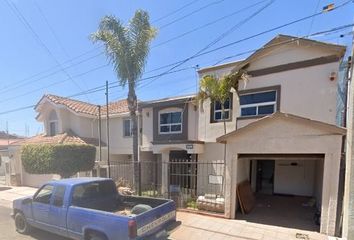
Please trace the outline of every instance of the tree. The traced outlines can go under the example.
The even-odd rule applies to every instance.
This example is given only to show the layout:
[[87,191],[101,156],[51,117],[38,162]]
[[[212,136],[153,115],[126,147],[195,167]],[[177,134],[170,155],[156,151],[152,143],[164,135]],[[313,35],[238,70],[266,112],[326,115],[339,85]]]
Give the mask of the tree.
[[23,145],[21,151],[21,158],[22,164],[26,172],[33,174],[57,174],[61,176],[61,178],[68,178],[81,171],[89,171],[93,169],[95,163],[96,149],[94,146],[81,144],[34,144],[30,145]]
[[231,91],[234,90],[237,94],[239,80],[244,79],[246,75],[246,71],[244,69],[240,69],[240,70],[234,73],[229,74],[219,78],[214,75],[207,75],[203,77],[200,81],[200,88],[196,99],[200,104],[202,109],[204,101],[208,99],[212,102],[219,102],[221,105],[222,113],[222,117],[224,125],[224,134],[227,134],[226,126],[225,111],[224,106],[225,102],[229,99]]
[[145,67],[151,41],[156,36],[156,30],[150,25],[148,13],[139,9],[126,27],[124,26],[121,21],[112,16],[105,16],[100,22],[98,31],[91,35],[93,42],[103,42],[105,47],[105,53],[112,64],[115,72],[120,83],[123,87],[128,85],[128,106],[132,122],[133,151],[134,169],[134,179],[135,187],[138,188],[139,178],[138,157],[138,142],[137,117],[136,113],[137,109],[137,104],[136,87],[139,79],[142,75]]

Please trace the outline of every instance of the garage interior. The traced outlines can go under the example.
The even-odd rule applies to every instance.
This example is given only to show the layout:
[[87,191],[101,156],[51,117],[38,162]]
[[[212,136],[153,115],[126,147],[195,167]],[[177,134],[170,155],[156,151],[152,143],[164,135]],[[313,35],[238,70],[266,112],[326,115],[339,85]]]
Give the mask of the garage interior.
[[247,214],[242,214],[239,208],[236,213],[236,218],[251,222],[284,227],[289,227],[312,231],[320,231],[320,215],[322,195],[324,155],[316,154],[308,155],[304,154],[288,155],[245,155],[239,155],[238,166],[238,176],[243,171],[248,171],[248,176],[238,180],[238,184],[241,180],[247,179],[250,183],[252,191],[256,200],[252,211]]

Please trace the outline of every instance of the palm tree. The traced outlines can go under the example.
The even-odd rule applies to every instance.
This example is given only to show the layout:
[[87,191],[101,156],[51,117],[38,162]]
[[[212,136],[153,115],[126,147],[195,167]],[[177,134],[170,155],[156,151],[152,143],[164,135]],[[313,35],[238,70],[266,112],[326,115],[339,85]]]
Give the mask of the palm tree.
[[132,123],[133,150],[134,172],[134,184],[136,189],[140,192],[139,185],[140,180],[138,162],[138,140],[137,117],[136,113],[137,109],[137,98],[135,90],[138,83],[138,79],[142,76],[146,63],[147,57],[149,53],[150,43],[156,34],[156,30],[150,25],[148,12],[137,10],[134,16],[125,27],[119,19],[117,19],[113,16],[105,16],[100,22],[98,31],[91,35],[92,41],[95,43],[99,41],[104,43],[105,48],[105,52],[116,73],[120,83],[124,87],[128,84],[128,96],[127,101]]
[[230,94],[233,89],[237,94],[238,88],[238,84],[239,80],[244,79],[246,75],[246,72],[243,68],[238,71],[224,76],[220,78],[214,75],[207,75],[203,77],[200,81],[199,91],[195,100],[199,101],[201,107],[202,109],[204,101],[208,99],[212,102],[216,102],[220,103],[222,111],[222,117],[224,125],[224,134],[227,134],[225,114],[225,110],[224,106],[226,101],[230,98]]
[[[221,106],[222,112],[221,111],[224,128],[224,134],[228,133],[227,132],[226,125],[225,112],[225,108],[224,106],[226,101],[230,98],[232,89],[238,94],[239,80],[244,80],[247,78],[247,74],[245,68],[242,68],[236,72],[233,72],[220,78],[214,75],[206,75],[200,80],[199,87],[199,91],[197,95],[196,100],[199,104],[203,111],[203,104],[205,100],[209,99],[212,103],[219,102]],[[224,144],[224,164],[226,161],[226,144]],[[221,190],[221,195],[225,190],[225,185],[224,183]],[[223,174],[225,177],[226,171],[225,166],[223,170]]]

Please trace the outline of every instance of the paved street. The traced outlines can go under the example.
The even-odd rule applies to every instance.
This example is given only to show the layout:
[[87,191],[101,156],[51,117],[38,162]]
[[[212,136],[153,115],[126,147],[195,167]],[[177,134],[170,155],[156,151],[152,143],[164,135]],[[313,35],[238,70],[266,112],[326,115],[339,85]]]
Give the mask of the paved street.
[[43,240],[69,240],[43,231],[36,230],[30,235],[22,235],[16,232],[15,229],[13,221],[10,216],[11,210],[12,209],[0,206],[0,240],[26,240],[30,239]]

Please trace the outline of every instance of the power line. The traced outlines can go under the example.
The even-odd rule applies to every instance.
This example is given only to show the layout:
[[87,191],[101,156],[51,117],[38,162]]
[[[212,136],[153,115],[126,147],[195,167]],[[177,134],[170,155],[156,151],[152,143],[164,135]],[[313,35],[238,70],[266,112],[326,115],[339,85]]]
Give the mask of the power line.
[[66,57],[70,58],[70,57],[63,45],[58,36],[49,22],[47,18],[39,5],[36,0],[33,0],[34,4],[38,10],[44,21],[48,27],[51,33],[64,54],[66,55]]
[[247,10],[260,4],[267,1],[268,0],[264,0],[257,2],[248,6],[233,12],[229,14],[223,16],[212,21],[195,28],[192,29],[176,36],[164,41],[152,46],[152,49],[166,44],[173,41],[178,39],[195,32],[204,28],[210,26],[219,22],[235,15],[246,10]]
[[[24,82],[33,78],[49,71],[56,68],[61,65],[58,64],[58,65],[53,68],[44,71],[31,76],[22,80],[18,82],[13,86],[12,85],[3,87],[5,88],[2,89],[5,90],[9,88],[15,89],[15,85],[16,87],[20,87],[22,86],[17,84]],[[146,72],[144,74],[149,73],[163,69],[181,63],[185,60],[181,60],[176,62],[159,67]],[[210,51],[200,54],[199,54],[194,57],[197,57],[210,53],[235,44],[239,42],[238,40],[237,42],[233,42],[227,45],[222,46],[219,48],[213,49]],[[70,62],[83,56],[100,48],[102,47],[100,46],[99,46],[95,48],[75,57],[64,62],[65,63]],[[78,65],[86,61],[86,59],[84,59],[84,60],[76,64],[74,64],[70,66],[65,67],[65,69]],[[333,9],[335,9],[341,7],[345,5],[351,1],[348,1]],[[301,21],[306,19],[307,18],[303,18],[289,23],[288,24]],[[316,15],[322,14],[324,12],[319,12],[321,13],[314,14],[307,17],[308,18],[310,18]],[[101,53],[94,56],[87,59],[88,60],[104,54],[102,53]],[[47,76],[43,77],[40,78],[43,79],[47,77],[52,76],[52,74],[49,74]],[[60,70],[54,72],[53,74],[60,72]],[[269,31],[273,31],[277,29],[270,29],[272,30],[267,30]],[[279,26],[276,28],[285,27],[283,26]],[[254,36],[250,36],[251,38],[256,36],[252,35]],[[246,39],[244,39],[239,40],[242,41]]]
[[[227,47],[240,42],[243,41],[245,41],[252,38],[268,32],[273,31],[275,30],[291,24],[298,23],[296,22],[302,21],[309,18],[309,17],[314,16],[312,15],[307,17],[306,17],[293,21],[289,23],[285,24],[279,26],[262,32],[245,38],[228,44],[215,49],[213,49],[209,51],[195,55],[194,57],[196,57],[204,55],[218,50],[222,48]],[[186,61],[184,60],[173,63],[157,68],[160,69],[164,68],[168,66],[172,66],[176,64],[182,63],[182,64]],[[332,9],[337,9],[340,7],[342,7],[350,2],[349,0],[341,5]],[[158,74],[157,77],[160,77],[166,74],[166,72],[164,73]],[[322,12],[314,15],[321,14],[324,12]],[[170,68],[169,72],[171,70]]]
[[[13,90],[18,90],[18,88],[26,86],[34,83],[44,79],[52,76],[56,74],[61,72],[63,70],[57,70],[55,71],[50,73],[34,80],[30,79],[32,78],[27,79],[27,81],[23,81],[22,84],[16,83],[18,84],[14,84],[12,87],[8,87],[1,91],[0,90],[0,94],[9,92]],[[78,62],[73,64],[66,67],[64,67],[64,69],[68,69],[81,64],[99,56],[103,55],[103,53],[101,53],[82,60]]]
[[[214,52],[218,51],[225,48],[230,47],[237,44],[257,37],[274,31],[294,24],[310,19],[311,17],[320,15],[325,13],[329,11],[322,11],[315,14],[310,15],[305,17],[294,20],[287,23],[283,24],[277,26],[258,33],[246,37],[221,46],[202,53],[195,55],[193,58],[199,57]],[[349,0],[331,9],[332,12],[347,5],[353,1]],[[182,63],[186,59],[175,62],[159,67],[159,69],[167,68],[167,67]]]
[[[0,102],[1,103],[7,102],[11,100],[17,99],[20,97],[27,96],[35,92],[51,87],[58,85],[67,81],[71,79],[69,78],[66,79],[58,81],[55,82],[39,88],[31,90],[25,93],[10,97],[11,98],[3,98]],[[87,74],[105,67],[108,67],[108,64],[105,64],[89,70],[85,72],[75,75],[75,77],[79,77]],[[84,90],[83,92],[85,92]]]
[[[311,20],[308,32],[307,34],[309,34],[311,32],[315,17],[312,17]],[[318,8],[320,4],[321,0],[317,0],[317,4],[316,5],[314,13],[315,11],[315,14],[318,10]]]
[[171,16],[177,13],[191,5],[192,5],[198,2],[200,0],[195,0],[193,1],[192,1],[173,11],[156,19],[151,22],[154,23],[155,23]]
[[[273,0],[272,0],[252,14],[248,17],[237,23],[230,28],[226,31],[224,32],[211,42],[201,49],[198,52],[191,56],[183,60],[179,63],[173,66],[168,70],[163,73],[167,73],[180,66],[192,59],[201,54],[214,45],[220,41],[228,35],[255,17],[268,7],[275,1]],[[156,78],[145,84],[143,87],[148,85],[157,80],[160,77],[156,77]]]
[[[14,84],[7,86],[6,86],[2,89],[5,90],[14,85],[21,84],[19,83],[25,82],[28,80],[32,79],[45,73],[50,72],[58,68],[59,66],[60,65],[55,65],[57,66],[52,67],[40,72],[34,74],[19,81],[18,81]],[[98,46],[83,53],[65,61],[61,64],[65,64],[71,62],[84,56],[88,54],[93,52],[102,47],[103,46]],[[72,66],[68,66],[64,68],[69,68]],[[98,54],[101,55],[103,55],[103,53]],[[94,56],[97,57],[97,55]],[[91,59],[90,57],[89,59]]]
[[[68,96],[68,98],[73,97],[80,96],[80,95],[93,93],[105,90],[105,85],[101,85],[94,88],[92,88],[86,91],[80,92],[70,96]],[[315,36],[328,33],[332,31],[337,31],[340,29],[348,28],[354,26],[354,24],[348,24],[346,25],[319,32],[314,33],[307,36]],[[2,115],[27,109],[32,108],[37,105],[31,105],[23,107],[22,107],[5,111],[4,112],[0,112],[0,115]],[[304,37],[295,37],[292,39],[288,40],[275,44],[265,47],[263,49],[271,47],[275,47],[277,45],[281,45],[290,43],[298,40]],[[116,81],[108,83],[110,85],[109,89],[120,87],[120,83],[119,85]],[[230,56],[228,57],[233,57],[239,55],[256,51],[259,49],[254,49],[252,50],[251,50],[240,53]],[[149,78],[153,78],[160,75],[159,73],[159,75],[151,76]],[[143,80],[147,80],[148,78],[143,78],[145,79],[140,79]],[[139,89],[140,86],[136,87]]]
[[[1,103],[7,102],[18,98],[21,97],[27,96],[35,92],[51,87],[58,85],[67,81],[71,79],[68,78],[67,79],[61,80],[36,89],[31,90],[27,92],[15,96],[9,97],[11,98],[2,99],[0,102]],[[80,77],[87,74],[92,72],[109,66],[110,65],[106,64],[95,68],[79,74],[75,75],[75,77]],[[189,67],[185,68],[184,68],[169,72],[169,74],[170,74],[187,70],[188,69],[192,69]],[[161,74],[153,76],[152,76],[140,79],[139,82],[141,82],[149,79],[154,78],[157,76],[160,76]],[[93,92],[89,92],[93,89],[91,89],[87,91],[81,91],[82,95],[85,95]],[[120,83],[119,86],[122,86]],[[114,83],[110,83],[110,85],[112,84]]]
[[41,39],[39,35],[36,32],[31,25],[20,11],[15,4],[9,2],[9,0],[5,0],[7,4],[12,11],[24,26],[31,32],[35,39],[55,62],[58,64],[63,73],[65,73],[72,82],[81,90],[82,90],[80,86],[63,67],[61,63],[58,61],[54,55],[46,45]]
[[[77,63],[64,67],[59,63],[57,61],[58,65],[53,68],[44,71],[26,78],[16,83],[15,85],[11,86],[11,85],[4,88],[3,89],[0,93],[4,93],[8,92],[12,90],[17,90],[17,88],[29,85],[35,81],[38,81],[49,77],[61,72],[66,69],[73,67],[104,54],[105,53],[101,53],[85,59]],[[62,46],[59,39],[55,33],[54,30],[49,23],[48,19],[45,16],[39,5],[36,2],[36,5],[38,9],[45,21],[51,31],[53,36],[55,37],[57,41],[61,46],[61,48],[65,50]],[[33,81],[31,79],[40,75],[47,72],[57,68],[57,67],[61,67],[61,69],[57,70],[39,78]],[[70,62],[94,50],[101,48],[101,46],[100,46],[96,48],[78,56],[72,59],[67,60],[65,63]],[[202,8],[198,9],[196,12],[203,10],[205,8],[217,3],[218,2],[214,2],[212,3],[207,5]],[[152,70],[144,73],[148,73],[153,72],[160,69],[154,69]],[[186,4],[185,6],[186,7],[192,4],[192,1],[190,4]],[[180,10],[185,7],[180,8],[175,11],[177,12]],[[182,19],[178,19],[173,22],[176,22]],[[25,82],[24,84],[19,84],[22,83]],[[193,1],[196,2],[200,0],[198,0],[197,1]],[[4,91],[7,90],[9,91]]]
[[[295,37],[292,39],[285,41],[266,46],[261,49],[264,49],[273,48],[273,47],[286,44],[291,43],[300,39],[312,37],[322,35],[326,35],[333,32],[336,33],[340,30],[347,29],[345,28],[350,28],[354,26],[354,24],[348,24],[346,25],[334,28],[329,30],[317,32],[312,34],[305,35],[300,37]],[[240,56],[247,54],[252,53],[258,50],[260,48],[256,49],[249,50],[226,57],[220,60],[213,64],[213,66],[214,66],[226,60]]]
[[[244,38],[219,47],[206,52],[200,54],[195,57],[197,57],[226,48],[234,45],[254,38],[271,32],[277,30],[306,20],[314,16],[317,16],[327,12],[326,11],[322,11],[315,14],[292,21],[285,24],[280,25],[261,32]],[[333,8],[331,11],[333,11],[342,7],[352,2],[352,0],[349,0],[338,6]]]
[[167,27],[175,23],[184,19],[193,15],[214,5],[216,5],[226,0],[217,0],[219,1],[214,1],[208,4],[204,5],[204,6],[197,9],[172,21],[159,27],[159,29],[162,29]]

